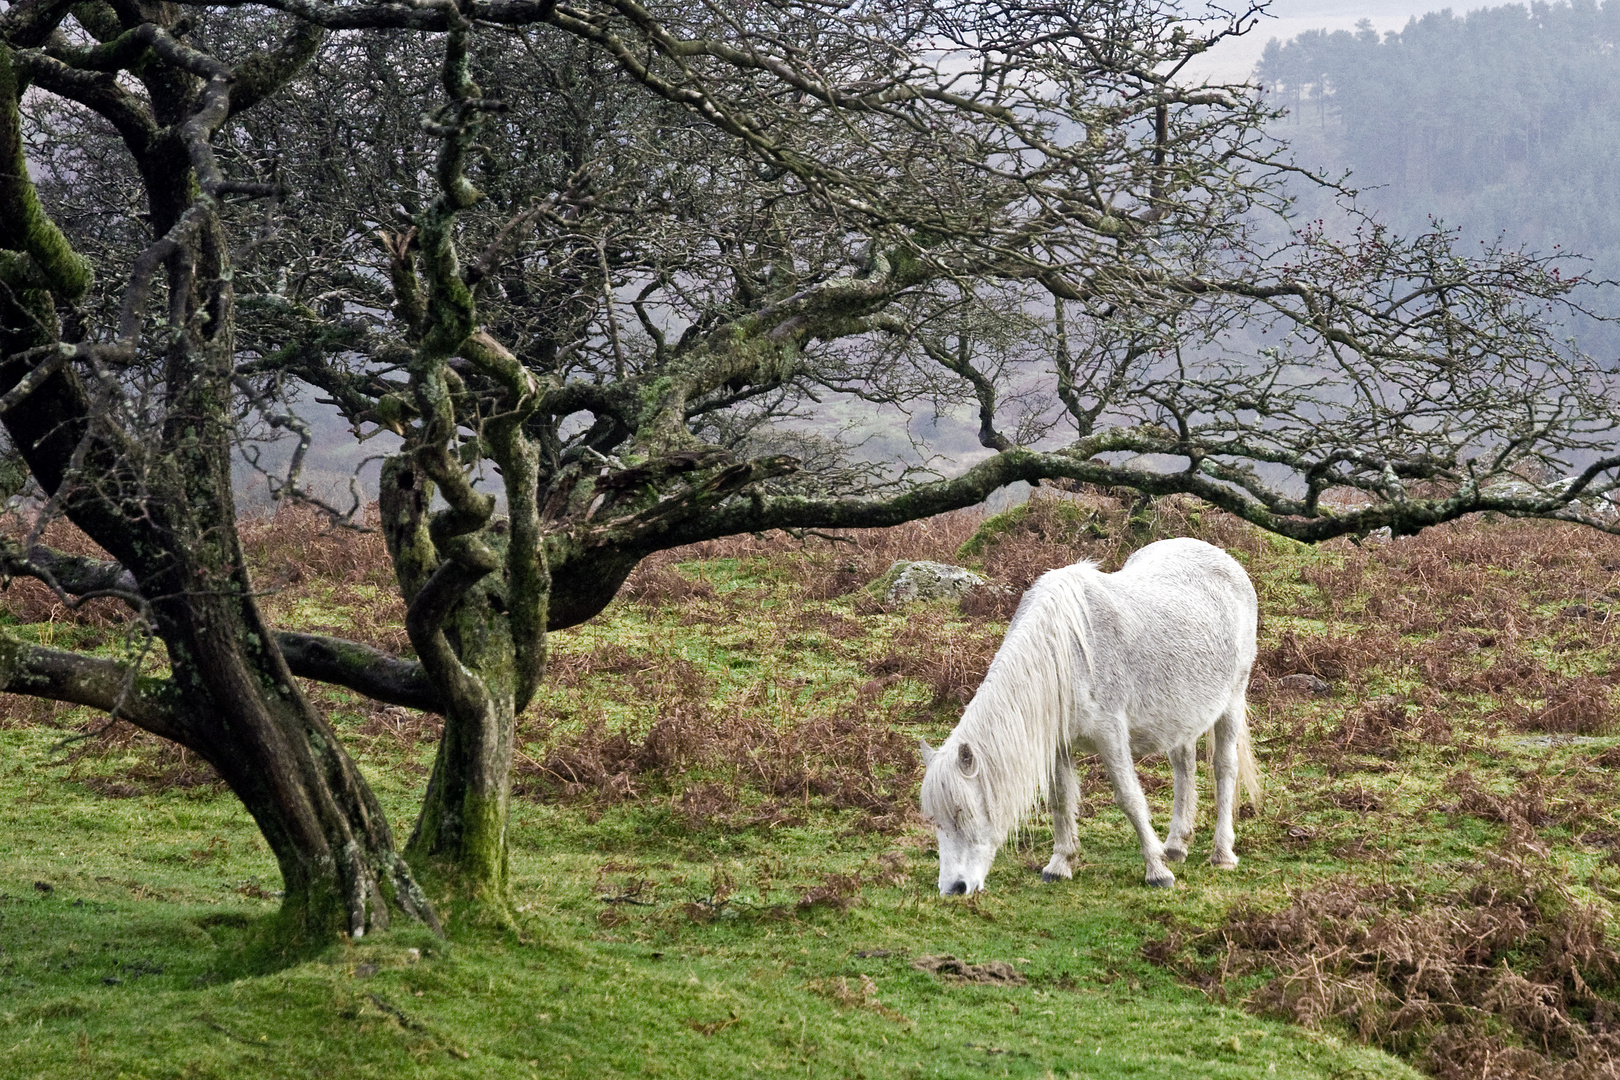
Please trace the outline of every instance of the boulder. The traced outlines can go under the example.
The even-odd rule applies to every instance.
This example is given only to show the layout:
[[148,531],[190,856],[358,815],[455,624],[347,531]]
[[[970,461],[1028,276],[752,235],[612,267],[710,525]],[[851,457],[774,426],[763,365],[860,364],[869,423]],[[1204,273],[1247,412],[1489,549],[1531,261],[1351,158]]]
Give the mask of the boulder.
[[1331,694],[1331,685],[1324,680],[1314,675],[1306,673],[1298,673],[1279,677],[1275,683],[1277,689],[1303,691],[1318,696]]
[[896,561],[884,576],[889,582],[885,597],[888,603],[904,603],[916,600],[929,600],[945,598],[960,598],[976,587],[987,584],[986,579],[966,568],[930,561]]

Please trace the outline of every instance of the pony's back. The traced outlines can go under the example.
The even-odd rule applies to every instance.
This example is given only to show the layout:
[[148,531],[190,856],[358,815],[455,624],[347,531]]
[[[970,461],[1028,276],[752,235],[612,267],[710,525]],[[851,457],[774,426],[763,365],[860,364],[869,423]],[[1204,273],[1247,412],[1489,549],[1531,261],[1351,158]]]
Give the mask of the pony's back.
[[1116,590],[1129,590],[1147,612],[1187,625],[1200,617],[1231,633],[1235,659],[1246,675],[1254,660],[1258,618],[1258,599],[1249,577],[1240,564],[1225,551],[1195,538],[1174,538],[1150,544],[1133,554],[1118,573],[1107,576]]
[[1245,685],[1255,657],[1258,608],[1254,590],[1241,566],[1224,551],[1196,539],[1180,538],[1153,543],[1135,553],[1118,573],[1102,573],[1089,564],[1079,564],[1045,574],[1031,592],[1083,594],[1083,603],[1064,605],[1071,611],[1083,612],[1083,624],[1073,626],[1085,655],[1081,667],[1084,700],[1070,716],[1069,737],[1088,742],[1092,723],[1123,713],[1130,718],[1132,750],[1137,754],[1164,750],[1184,739],[1189,724],[1203,731]]

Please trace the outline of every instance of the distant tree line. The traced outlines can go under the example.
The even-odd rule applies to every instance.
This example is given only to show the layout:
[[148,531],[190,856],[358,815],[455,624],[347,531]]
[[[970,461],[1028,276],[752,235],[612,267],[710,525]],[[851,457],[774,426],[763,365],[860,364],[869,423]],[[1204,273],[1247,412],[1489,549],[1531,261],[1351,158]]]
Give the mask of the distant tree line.
[[1587,254],[1600,276],[1620,277],[1620,206],[1613,197],[1620,156],[1620,1],[1500,6],[1457,16],[1448,10],[1429,14],[1381,37],[1366,21],[1355,31],[1314,31],[1268,46],[1256,73],[1270,100],[1290,111],[1277,130],[1300,150],[1303,164],[1348,167],[1365,203],[1397,230],[1423,229],[1432,215],[1459,229],[1468,242],[1500,236],[1550,252],[1558,245]]

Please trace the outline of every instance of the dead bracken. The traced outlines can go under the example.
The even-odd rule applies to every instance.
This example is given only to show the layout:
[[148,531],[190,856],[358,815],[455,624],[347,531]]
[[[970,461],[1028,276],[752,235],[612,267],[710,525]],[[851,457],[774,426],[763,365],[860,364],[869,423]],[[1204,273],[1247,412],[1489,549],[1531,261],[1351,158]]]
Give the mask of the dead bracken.
[[1281,912],[1240,903],[1219,926],[1202,930],[1176,925],[1166,937],[1144,946],[1145,955],[1225,1000],[1229,984],[1260,973],[1266,980],[1241,1001],[1249,1009],[1309,1026],[1341,1022],[1359,1038],[1408,1057],[1445,1080],[1586,1080],[1613,1076],[1620,1065],[1620,1008],[1614,1001],[1620,957],[1606,933],[1604,912],[1576,896],[1566,873],[1519,818],[1480,875],[1441,896],[1422,896],[1408,887],[1341,879],[1299,890]]

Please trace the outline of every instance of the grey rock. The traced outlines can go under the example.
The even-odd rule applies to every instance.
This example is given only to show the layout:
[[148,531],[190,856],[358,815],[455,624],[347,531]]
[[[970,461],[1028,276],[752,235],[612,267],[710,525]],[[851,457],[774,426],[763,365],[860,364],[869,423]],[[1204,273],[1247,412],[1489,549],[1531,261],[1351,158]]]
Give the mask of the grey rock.
[[1505,477],[1486,482],[1481,491],[1482,495],[1493,498],[1521,500],[1536,500],[1564,497],[1576,482],[1577,477],[1564,477],[1539,485],[1517,477]]
[[986,579],[965,568],[929,561],[904,562],[896,561],[885,576],[891,580],[885,598],[889,603],[903,603],[915,600],[929,600],[945,598],[959,598],[975,588],[986,584]]
[[1280,677],[1275,684],[1277,688],[1287,690],[1299,690],[1306,691],[1314,695],[1328,695],[1331,691],[1331,685],[1317,676],[1306,673],[1299,673]]

